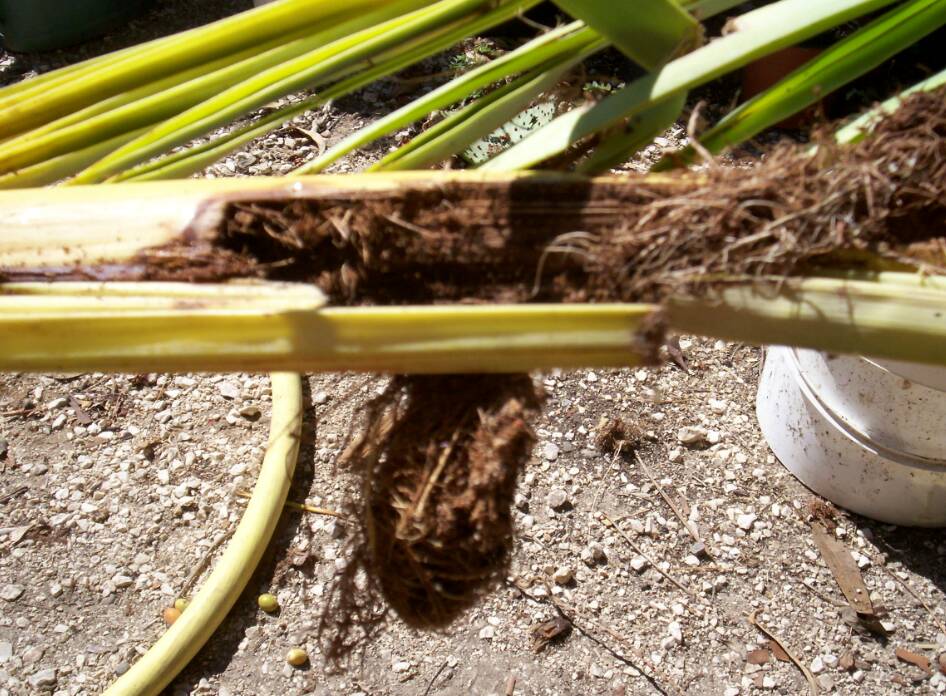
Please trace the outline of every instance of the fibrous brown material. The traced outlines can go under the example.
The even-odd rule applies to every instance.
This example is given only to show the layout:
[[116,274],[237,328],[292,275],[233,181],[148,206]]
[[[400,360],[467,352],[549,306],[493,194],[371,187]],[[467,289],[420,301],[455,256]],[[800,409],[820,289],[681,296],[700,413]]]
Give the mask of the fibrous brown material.
[[[539,409],[540,397],[529,375],[395,376],[385,391],[367,406],[364,426],[343,454],[343,462],[361,474],[363,485],[361,500],[362,540],[342,581],[348,586],[339,589],[322,618],[329,658],[341,658],[357,644],[356,631],[370,632],[364,624],[377,620],[370,591],[376,588],[401,619],[415,628],[441,628],[478,600],[506,570],[513,531],[511,508],[518,476],[536,442],[528,421]],[[360,589],[355,576],[364,573]]]
[[226,218],[221,241],[230,250],[269,265],[267,275],[315,281],[339,303],[397,304],[448,301],[506,301],[661,300],[671,292],[697,290],[706,277],[763,274],[791,275],[828,263],[833,269],[917,266],[936,273],[946,268],[946,91],[914,95],[858,146],[839,146],[826,137],[812,156],[809,146],[781,146],[753,168],[711,168],[698,172],[604,180],[531,178],[499,182],[452,182],[440,186],[370,194],[357,198],[328,198],[234,203]]

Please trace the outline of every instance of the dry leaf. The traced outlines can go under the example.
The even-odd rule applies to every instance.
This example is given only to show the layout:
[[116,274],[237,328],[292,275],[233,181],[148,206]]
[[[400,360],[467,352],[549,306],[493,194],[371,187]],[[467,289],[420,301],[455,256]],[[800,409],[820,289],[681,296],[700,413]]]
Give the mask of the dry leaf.
[[783,648],[778,643],[773,641],[768,641],[768,647],[776,658],[778,660],[784,662],[789,662],[792,660],[790,658]]
[[852,671],[855,667],[855,657],[853,651],[847,651],[842,654],[839,660],[839,668],[844,671]]
[[769,649],[765,648],[761,648],[748,652],[747,655],[746,660],[749,664],[758,665],[764,664],[769,661],[772,655]]
[[558,616],[549,621],[533,626],[531,630],[532,642],[532,650],[536,653],[541,652],[551,642],[558,639],[563,638],[569,634],[572,627],[570,622],[560,616]]
[[31,523],[30,525],[20,526],[14,528],[9,531],[9,537],[11,542],[15,544],[22,540],[25,535],[33,526]]
[[813,538],[825,562],[852,608],[860,616],[875,617],[875,611],[869,596],[869,592],[858,567],[847,548],[835,539],[825,528],[821,523],[816,522],[811,525]]
[[293,126],[294,130],[304,135],[312,141],[318,148],[317,156],[321,156],[324,152],[326,148],[327,142],[325,138],[320,133],[315,130],[307,130],[297,126]]
[[911,651],[903,647],[896,647],[895,654],[898,659],[913,665],[919,668],[927,674],[932,674],[931,664],[929,659],[923,655]]

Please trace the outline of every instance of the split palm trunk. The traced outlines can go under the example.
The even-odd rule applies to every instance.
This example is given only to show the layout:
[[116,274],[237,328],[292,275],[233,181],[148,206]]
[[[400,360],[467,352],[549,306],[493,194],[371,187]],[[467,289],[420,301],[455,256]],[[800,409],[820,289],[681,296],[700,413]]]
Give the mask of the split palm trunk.
[[624,366],[652,360],[668,330],[756,343],[777,343],[941,364],[946,363],[946,286],[939,280],[946,213],[943,137],[909,128],[873,141],[893,143],[884,150],[822,149],[817,156],[774,155],[759,169],[620,178],[585,178],[561,174],[428,172],[329,177],[184,181],[0,193],[0,332],[3,336],[0,370],[355,370],[401,372],[515,372],[549,367]]

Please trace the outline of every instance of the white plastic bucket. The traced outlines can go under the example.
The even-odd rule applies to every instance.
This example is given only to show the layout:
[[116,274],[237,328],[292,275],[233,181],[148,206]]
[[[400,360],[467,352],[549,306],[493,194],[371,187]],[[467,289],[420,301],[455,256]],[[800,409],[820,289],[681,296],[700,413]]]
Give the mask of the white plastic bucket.
[[884,522],[913,526],[946,527],[946,369],[906,363],[873,361],[861,357],[830,356],[814,351],[777,347],[768,348],[757,400],[757,413],[762,432],[777,457],[796,477],[818,494],[847,509]]

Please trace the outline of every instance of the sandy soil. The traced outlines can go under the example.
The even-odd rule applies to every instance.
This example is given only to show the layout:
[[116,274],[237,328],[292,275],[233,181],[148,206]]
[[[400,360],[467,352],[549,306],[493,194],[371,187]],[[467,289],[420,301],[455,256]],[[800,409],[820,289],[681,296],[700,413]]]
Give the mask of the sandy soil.
[[[535,426],[539,442],[518,488],[514,558],[508,577],[486,600],[442,633],[417,633],[393,620],[358,663],[339,673],[323,666],[316,629],[325,597],[344,565],[352,526],[331,517],[287,509],[270,549],[243,596],[214,638],[169,689],[172,694],[524,695],[692,693],[705,694],[806,693],[810,687],[797,665],[776,659],[765,634],[746,620],[751,613],[810,671],[820,691],[844,694],[946,692],[937,662],[946,650],[946,541],[941,532],[897,528],[838,512],[835,536],[853,555],[876,604],[886,607],[891,635],[882,640],[861,628],[814,544],[809,523],[813,496],[775,460],[759,433],[753,406],[762,357],[758,348],[684,337],[681,343],[687,370],[669,360],[659,368],[535,374],[550,398]],[[199,586],[203,573],[186,586],[193,570],[215,559],[238,521],[261,461],[272,395],[265,375],[0,375],[0,694],[89,694],[101,692],[163,632],[162,609]],[[306,433],[291,499],[345,512],[354,481],[333,464],[361,407],[384,386],[382,377],[331,374],[307,377]],[[277,172],[314,153],[319,145],[291,126],[279,130],[206,172],[215,177]],[[302,115],[295,123],[333,142],[386,109],[400,87],[392,82],[321,112]],[[204,21],[248,2],[189,3],[175,0],[97,48],[141,39],[171,17]],[[618,417],[642,431],[637,458],[613,457],[595,446],[602,421]],[[2,56],[0,66],[8,80],[84,57],[91,48],[36,58]],[[933,660],[932,676],[894,656],[900,647]],[[276,616],[259,611],[255,598],[265,591],[277,595],[281,608]],[[535,632],[567,626],[542,652],[535,652]],[[296,669],[284,660],[292,647],[305,647],[312,660]],[[680,141],[683,130],[667,133],[667,146]]]

